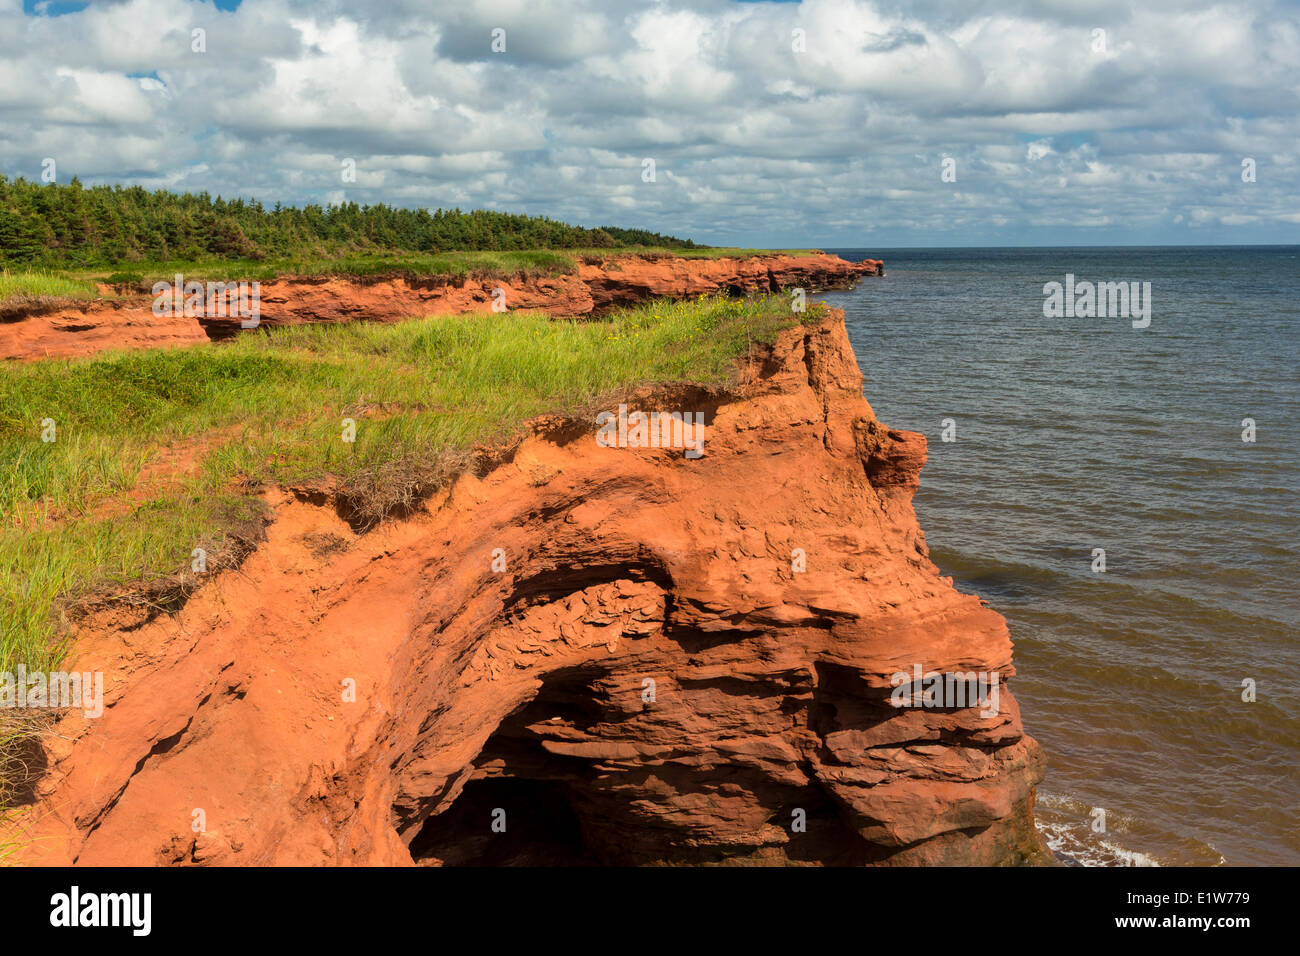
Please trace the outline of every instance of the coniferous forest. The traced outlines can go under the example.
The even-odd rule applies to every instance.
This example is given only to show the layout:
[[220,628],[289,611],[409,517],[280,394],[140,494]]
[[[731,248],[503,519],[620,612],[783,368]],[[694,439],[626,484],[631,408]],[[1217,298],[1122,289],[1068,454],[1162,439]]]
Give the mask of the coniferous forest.
[[637,229],[576,227],[547,218],[487,211],[408,209],[379,204],[282,206],[266,209],[261,202],[115,185],[83,186],[76,178],[67,184],[43,184],[0,176],[0,266],[63,268],[91,267],[143,261],[196,260],[215,258],[326,257],[357,253],[599,248],[646,246],[683,249],[698,248],[694,242]]

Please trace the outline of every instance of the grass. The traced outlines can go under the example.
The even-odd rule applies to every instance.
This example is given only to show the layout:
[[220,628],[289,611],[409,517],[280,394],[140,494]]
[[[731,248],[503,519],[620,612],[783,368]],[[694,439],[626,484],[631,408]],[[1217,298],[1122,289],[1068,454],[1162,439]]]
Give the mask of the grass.
[[186,260],[125,263],[110,267],[68,274],[85,280],[149,285],[160,280],[171,281],[177,273],[199,281],[269,281],[280,276],[366,276],[396,274],[415,276],[462,276],[474,274],[500,275],[529,274],[558,274],[576,269],[576,261],[565,253],[542,250],[521,250],[504,252],[478,251],[431,254],[357,255],[334,258],[298,258]]
[[[455,475],[474,446],[516,434],[526,418],[581,407],[644,382],[726,383],[749,344],[796,322],[783,295],[746,301],[717,298],[658,302],[618,312],[599,322],[552,320],[539,313],[513,313],[431,318],[396,324],[307,325],[247,334],[219,346],[127,352],[0,366],[0,672],[24,661],[30,671],[58,668],[70,613],[101,596],[142,591],[165,609],[195,583],[189,570],[193,549],[203,547],[213,567],[227,566],[245,553],[260,526],[261,492],[266,486],[332,485],[363,526],[412,504]],[[167,450],[188,447],[191,453],[162,469],[156,466]],[[344,418],[356,422],[355,442],[343,441]]]
[[13,272],[0,270],[0,304],[16,300],[51,299],[92,299],[98,292],[92,282],[49,271],[33,271]]
[[785,255],[808,255],[820,253],[820,250],[810,249],[761,249],[717,247],[719,248],[645,250],[649,252],[674,255],[684,258],[744,258],[753,256],[778,254]]

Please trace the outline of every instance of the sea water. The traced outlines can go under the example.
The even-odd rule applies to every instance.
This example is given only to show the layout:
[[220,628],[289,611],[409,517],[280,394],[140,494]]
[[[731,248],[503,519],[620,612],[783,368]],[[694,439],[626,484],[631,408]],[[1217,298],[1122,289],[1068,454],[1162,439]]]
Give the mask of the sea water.
[[[1300,864],[1300,273],[1300,247],[828,249],[849,259],[882,258],[887,275],[821,298],[842,309],[865,378],[864,393],[883,423],[927,435],[930,454],[914,504],[936,563],[963,591],[979,594],[1008,619],[1019,675],[1010,682],[1027,730],[1043,744],[1050,762],[1036,808],[1037,822],[1061,861],[1087,865]],[[1103,308],[1053,309],[1046,302],[1069,275],[1072,286],[1149,282],[1147,323]]]

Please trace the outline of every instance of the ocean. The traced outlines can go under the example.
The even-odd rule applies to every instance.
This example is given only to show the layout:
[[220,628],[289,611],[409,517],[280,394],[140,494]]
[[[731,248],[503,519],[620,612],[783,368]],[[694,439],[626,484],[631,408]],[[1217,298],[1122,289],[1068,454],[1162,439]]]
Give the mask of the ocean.
[[[843,310],[864,377],[864,394],[883,423],[927,435],[930,454],[914,504],[936,563],[963,591],[982,595],[1010,623],[1018,674],[1011,684],[1028,731],[1042,743],[1050,764],[1035,807],[1039,826],[1061,862],[1080,865],[1300,865],[1300,261],[1300,247],[1217,247],[914,249],[827,249],[848,259],[881,258],[887,275],[820,298]],[[1044,313],[1045,283],[1066,283],[1150,283],[1149,326],[1136,316]]]

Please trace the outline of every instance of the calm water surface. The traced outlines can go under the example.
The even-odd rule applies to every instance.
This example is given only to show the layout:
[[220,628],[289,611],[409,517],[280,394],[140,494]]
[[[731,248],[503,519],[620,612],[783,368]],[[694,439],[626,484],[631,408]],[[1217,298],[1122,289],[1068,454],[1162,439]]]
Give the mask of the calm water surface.
[[[1049,752],[1049,770],[1039,796],[1038,823],[1061,858],[1084,865],[1300,864],[1300,310],[1300,247],[831,250],[851,259],[882,258],[888,274],[823,298],[844,310],[871,404],[884,423],[926,433],[931,451],[915,506],[937,564],[964,591],[978,593],[1009,619],[1019,674],[1012,684],[1027,728]],[[1071,273],[1079,280],[1151,282],[1151,326],[1135,330],[1127,318],[1045,318],[1043,285]],[[1106,833],[1093,833],[1094,808],[1105,809]],[[1256,442],[1241,440],[1245,417],[1256,421]],[[941,441],[945,418],[956,423],[956,441]],[[1242,702],[1244,680],[1255,681],[1255,703]],[[1096,548],[1105,549],[1105,573],[1092,570]]]

